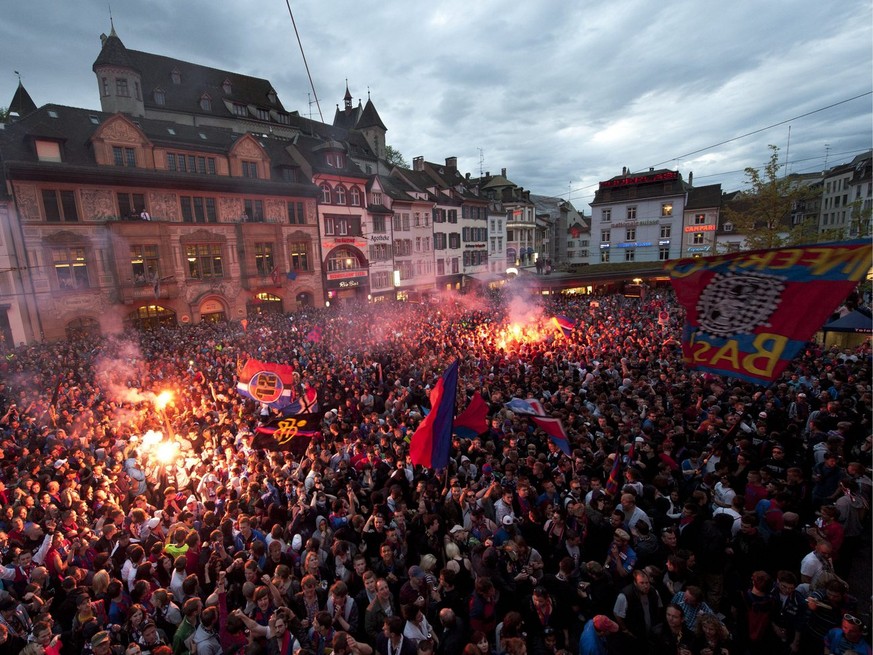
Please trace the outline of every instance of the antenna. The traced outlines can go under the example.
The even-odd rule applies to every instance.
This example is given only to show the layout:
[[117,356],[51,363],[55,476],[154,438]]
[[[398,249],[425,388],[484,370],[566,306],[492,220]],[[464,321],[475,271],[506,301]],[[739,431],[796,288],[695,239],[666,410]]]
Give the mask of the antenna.
[[479,176],[481,179],[484,175],[484,152],[482,148],[477,148],[479,153]]
[[111,29],[111,34],[115,34],[113,17],[111,7],[111,2],[107,0],[108,9],[109,13]]
[[16,70],[17,71],[12,71],[17,75],[18,79],[19,85],[21,85],[21,76],[20,72]]
[[828,167],[828,163],[829,155],[830,145],[826,143],[825,146],[825,151],[826,151],[824,163],[824,171],[827,171]]

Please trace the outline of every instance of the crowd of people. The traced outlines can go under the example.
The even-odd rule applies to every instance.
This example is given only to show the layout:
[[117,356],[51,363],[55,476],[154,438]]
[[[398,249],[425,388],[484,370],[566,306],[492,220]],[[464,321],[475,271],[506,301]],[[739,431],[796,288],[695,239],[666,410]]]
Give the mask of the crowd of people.
[[[105,337],[83,337],[10,349],[0,361],[0,654],[250,655],[507,655],[608,654],[695,655],[868,654],[869,597],[856,579],[870,574],[860,554],[868,545],[871,484],[871,355],[869,343],[850,351],[810,344],[769,388],[686,369],[678,342],[683,313],[668,289],[648,289],[641,300],[609,295],[513,301],[505,291],[427,303],[320,309]],[[249,358],[293,366],[296,391],[315,390],[323,424],[304,450],[255,449],[255,431],[276,413],[237,392],[237,370]],[[458,412],[478,393],[488,406],[487,428],[475,438],[454,437],[448,468],[436,471],[412,464],[408,442],[429,409],[429,392],[450,362],[459,361]],[[505,406],[512,398],[537,399],[551,416],[560,418],[569,438],[569,455],[527,418]],[[568,337],[548,325],[557,312],[576,324]],[[168,405],[157,402],[162,391],[173,393]]]

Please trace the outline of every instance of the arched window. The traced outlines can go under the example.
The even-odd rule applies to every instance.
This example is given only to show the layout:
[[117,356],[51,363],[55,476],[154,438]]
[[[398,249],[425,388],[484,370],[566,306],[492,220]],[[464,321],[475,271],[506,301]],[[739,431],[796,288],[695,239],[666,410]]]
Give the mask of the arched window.
[[351,250],[347,248],[339,248],[332,253],[327,261],[328,272],[352,270],[358,268],[359,264],[356,254]]
[[331,187],[326,183],[322,183],[320,189],[321,187],[321,199],[322,203],[327,204],[331,204]]
[[350,204],[353,206],[360,206],[360,193],[357,187],[352,187],[350,190]]
[[335,190],[336,200],[336,204],[341,205],[346,205],[346,193],[345,189],[342,185],[338,185]]
[[200,108],[205,111],[211,111],[211,97],[207,94],[203,94],[200,99]]

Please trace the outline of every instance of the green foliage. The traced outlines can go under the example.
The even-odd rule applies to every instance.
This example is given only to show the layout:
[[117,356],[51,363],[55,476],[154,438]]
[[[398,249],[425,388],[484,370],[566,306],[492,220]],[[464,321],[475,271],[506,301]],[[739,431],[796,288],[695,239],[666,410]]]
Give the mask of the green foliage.
[[745,169],[749,189],[741,194],[723,210],[724,222],[733,222],[735,231],[745,236],[745,249],[767,249],[821,240],[817,231],[817,216],[804,218],[798,225],[792,225],[791,219],[796,210],[820,195],[820,189],[800,184],[790,177],[780,176],[779,147],[770,144],[770,161],[761,169],[749,167]]
[[385,150],[385,157],[387,161],[391,166],[395,166],[403,168],[410,168],[408,163],[400,152],[389,145],[386,145]]
[[0,123],[6,123],[8,119],[9,112],[8,108],[4,107],[0,107]]

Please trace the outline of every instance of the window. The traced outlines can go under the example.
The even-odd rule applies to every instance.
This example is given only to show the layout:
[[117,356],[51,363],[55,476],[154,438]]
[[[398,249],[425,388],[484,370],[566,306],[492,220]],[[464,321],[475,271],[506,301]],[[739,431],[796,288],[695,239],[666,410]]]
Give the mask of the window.
[[242,160],[242,173],[243,177],[252,179],[256,179],[259,177],[258,170],[258,163],[254,161],[250,161]]
[[601,211],[601,218],[602,222],[610,222],[611,220],[611,209],[604,209],[602,210]]
[[166,99],[166,95],[164,90],[160,89],[156,89],[154,92],[154,101],[157,105],[161,106],[165,105]]
[[53,141],[36,140],[36,150],[39,161],[54,162],[62,162],[61,154],[60,143]]
[[369,247],[369,256],[371,261],[387,261],[391,259],[392,253],[390,244],[384,243],[374,244]]
[[341,205],[346,205],[346,193],[345,189],[342,185],[338,185],[335,190],[336,204]]
[[700,245],[704,244],[704,238],[705,238],[703,233],[694,233],[693,236],[692,240],[692,244],[696,245]]
[[608,243],[610,240],[610,230],[604,230],[601,232],[601,236],[600,241],[603,243]]
[[360,192],[357,187],[352,187],[349,194],[350,196],[350,204],[353,206],[360,206]]
[[117,193],[117,198],[119,210],[119,217],[124,218],[129,217],[133,219],[138,219],[140,215],[146,208],[143,194],[129,193]]
[[636,228],[627,228],[626,231],[625,241],[634,241],[636,238]]
[[211,99],[209,95],[205,94],[201,96],[199,104],[201,109],[204,111],[211,111]]
[[140,85],[138,81],[134,81],[135,97],[138,100],[142,100]]
[[180,200],[183,222],[190,223],[217,223],[217,218],[215,199],[210,197],[199,197],[181,196]]
[[294,183],[299,182],[299,173],[298,169],[289,167],[281,167],[280,169],[283,180],[287,182]]
[[236,116],[245,117],[248,115],[247,108],[245,105],[237,104],[233,104],[233,112]]
[[402,218],[400,214],[394,214],[392,218],[393,228],[394,232],[402,230]]
[[322,183],[320,187],[321,191],[321,199],[322,203],[327,204],[331,204],[331,187],[326,183]]
[[101,77],[101,92],[102,96],[109,96],[110,92],[109,79],[106,77]]
[[258,108],[256,110],[257,117],[261,120],[265,121],[269,120],[269,110]]
[[733,228],[733,224],[730,222],[726,222],[723,226],[724,233],[725,232],[732,232]]
[[136,153],[134,148],[114,146],[112,146],[114,165],[119,166],[136,167]]
[[410,214],[408,213],[403,213],[402,216],[402,228],[405,232],[410,230]]
[[347,219],[342,217],[325,217],[324,222],[326,235],[345,236],[349,234],[349,223]]
[[339,271],[354,270],[358,268],[358,261],[356,255],[350,250],[346,248],[339,248],[331,254],[327,261],[327,265],[328,271],[332,272]]
[[659,247],[659,260],[661,261],[665,261],[669,259],[669,248],[670,247],[667,246],[663,247]]
[[451,223],[456,224],[458,219],[457,212],[456,208],[452,210],[448,210],[448,222]]
[[444,233],[435,233],[433,238],[434,240],[434,248],[437,250],[445,250],[447,246],[447,235]]
[[610,254],[609,250],[603,249],[605,250],[601,250],[601,258],[600,256],[601,263],[608,263],[610,260]]
[[694,217],[694,224],[697,225],[705,224],[706,220],[706,215],[704,214],[695,214]]
[[302,202],[295,202],[289,201],[287,204],[289,219],[289,224],[298,224],[302,225],[306,223],[306,219],[304,211],[304,206]]
[[451,259],[451,268],[452,274],[458,274],[459,272],[459,259],[456,257]]
[[449,241],[449,248],[456,249],[461,247],[461,237],[459,233],[451,233],[448,235]]
[[372,231],[375,233],[386,233],[386,224],[384,216],[373,216],[373,224]]
[[421,252],[422,248],[422,241],[421,237],[416,237],[415,240],[415,252],[417,253]]
[[167,170],[172,171],[216,175],[216,161],[214,157],[198,156],[168,152],[166,156]]
[[181,76],[180,72],[176,69],[174,69],[171,73],[171,77],[173,84],[177,85],[181,84]]
[[263,277],[271,274],[274,270],[273,247],[273,243],[255,243],[255,261],[258,274]]
[[221,248],[220,244],[191,244],[186,246],[186,256],[188,264],[188,271],[189,277],[195,279],[218,278],[223,277],[223,272]]
[[387,271],[382,271],[380,272],[374,272],[371,277],[371,283],[373,288],[386,288],[391,286],[391,273]]
[[289,245],[289,252],[292,270],[299,272],[308,271],[310,270],[309,261],[309,247],[307,242],[291,242]]
[[665,239],[671,237],[671,225],[660,225],[660,238]]
[[438,259],[437,262],[437,276],[441,276],[445,275],[445,261],[442,259]]
[[226,78],[223,82],[222,85],[222,89],[224,94],[229,95],[232,93],[232,84],[230,80]]
[[133,245],[130,247],[131,267],[134,284],[138,286],[144,286],[148,284],[154,284],[159,275],[158,260],[158,249],[157,245]]
[[90,287],[84,248],[78,247],[70,247],[68,248],[57,248],[52,251],[52,259],[55,271],[58,288],[65,290],[86,289]]
[[625,252],[625,261],[627,262],[631,262],[635,261],[635,250],[633,249],[626,249]]
[[661,217],[669,217],[673,215],[673,203],[661,203]]
[[79,219],[76,205],[75,192],[71,190],[49,190],[47,189],[42,191],[43,204],[45,215],[45,220],[49,222],[78,222]]
[[420,212],[414,212],[414,226],[417,227],[421,227],[421,216]]
[[248,221],[255,222],[264,222],[265,218],[263,201],[256,199],[244,199],[244,212]]
[[382,205],[383,203],[382,196],[381,192],[373,192],[372,195],[372,200],[374,205]]
[[628,207],[627,208],[627,220],[636,220],[637,216],[637,207],[635,206],[630,206]]
[[128,79],[124,78],[116,78],[116,95],[120,97],[129,97]]

